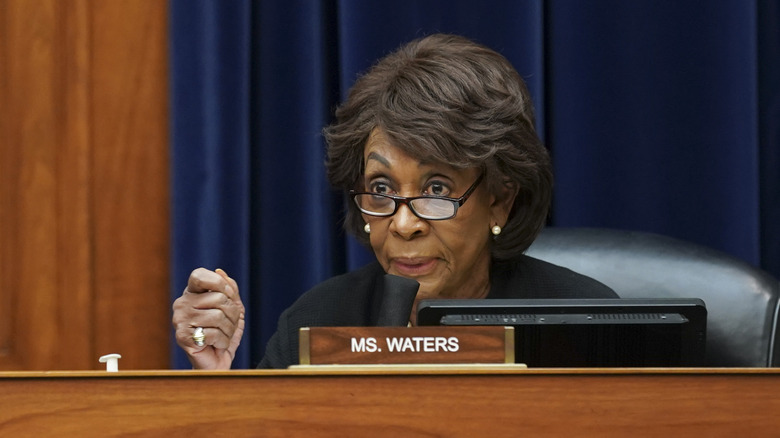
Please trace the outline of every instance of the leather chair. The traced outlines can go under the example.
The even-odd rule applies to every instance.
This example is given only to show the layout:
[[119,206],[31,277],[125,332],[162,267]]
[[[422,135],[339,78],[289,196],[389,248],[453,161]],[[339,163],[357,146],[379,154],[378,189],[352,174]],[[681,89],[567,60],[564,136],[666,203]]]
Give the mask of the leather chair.
[[562,266],[596,279],[609,286],[623,298],[675,297],[686,298],[702,298],[708,310],[706,365],[714,367],[756,367],[777,366],[780,362],[777,341],[779,281],[769,274],[728,255],[702,246],[655,234],[607,229],[567,228],[546,228],[527,252],[528,255]]

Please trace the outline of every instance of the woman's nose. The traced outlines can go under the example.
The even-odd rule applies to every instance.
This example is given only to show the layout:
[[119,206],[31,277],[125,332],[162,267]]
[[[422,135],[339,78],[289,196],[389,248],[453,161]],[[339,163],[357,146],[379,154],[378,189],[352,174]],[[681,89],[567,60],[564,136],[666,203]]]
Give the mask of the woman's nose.
[[390,231],[407,240],[424,233],[428,226],[427,221],[416,216],[408,205],[402,204],[391,218]]

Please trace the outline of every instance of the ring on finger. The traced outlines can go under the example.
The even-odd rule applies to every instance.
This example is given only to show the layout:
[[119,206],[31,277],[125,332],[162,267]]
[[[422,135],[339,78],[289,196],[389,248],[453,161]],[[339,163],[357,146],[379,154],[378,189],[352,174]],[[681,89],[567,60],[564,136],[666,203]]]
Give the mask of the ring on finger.
[[193,342],[194,342],[196,346],[201,347],[205,345],[205,335],[202,327],[196,327],[192,336]]

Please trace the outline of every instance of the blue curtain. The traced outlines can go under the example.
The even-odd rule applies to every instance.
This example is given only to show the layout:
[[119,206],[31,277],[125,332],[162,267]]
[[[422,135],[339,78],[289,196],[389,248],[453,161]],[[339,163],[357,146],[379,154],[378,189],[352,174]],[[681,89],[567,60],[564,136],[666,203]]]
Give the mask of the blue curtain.
[[[247,307],[252,305],[252,296],[249,292],[251,211],[250,155],[250,69],[251,25],[249,4],[236,2],[174,2],[170,3],[171,126],[172,202],[172,298],[178,297],[185,287],[189,273],[197,267],[222,268],[238,281],[243,301]],[[172,348],[173,364],[176,368],[189,368],[186,356],[177,348]],[[236,366],[247,366],[250,362],[249,348],[243,345],[235,359]],[[251,326],[255,315],[247,313],[247,323]]]
[[[323,167],[325,147],[320,132],[360,71],[408,40],[435,32],[457,33],[475,39],[503,53],[527,81],[536,104],[539,129],[553,156],[557,179],[551,225],[607,227],[649,231],[697,242],[729,253],[780,276],[780,0],[743,1],[573,0],[416,1],[312,0],[207,1],[171,0],[173,248],[172,297],[180,295],[190,271],[197,266],[222,267],[238,280],[248,312],[248,329],[234,365],[243,369],[257,364],[280,312],[315,283],[368,262],[373,257],[340,230],[345,198],[328,186]],[[173,367],[190,366],[178,348],[174,348]]]

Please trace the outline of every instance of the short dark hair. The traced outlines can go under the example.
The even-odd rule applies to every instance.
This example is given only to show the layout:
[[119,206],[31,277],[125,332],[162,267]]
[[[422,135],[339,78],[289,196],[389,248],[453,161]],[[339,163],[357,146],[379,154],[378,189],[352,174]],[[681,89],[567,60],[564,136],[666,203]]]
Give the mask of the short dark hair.
[[[549,154],[536,133],[533,105],[524,81],[506,58],[491,49],[459,36],[435,34],[408,43],[380,60],[354,83],[346,100],[336,111],[336,122],[323,130],[328,147],[326,167],[331,184],[344,190],[362,189],[363,152],[370,134],[376,128],[381,129],[391,143],[412,157],[444,163],[459,168],[480,167],[485,173],[489,191],[499,196],[502,184],[517,187],[518,194],[502,233],[491,245],[493,259],[510,259],[525,251],[544,226],[552,197],[552,173]],[[363,221],[356,205],[349,203],[344,227],[367,245],[369,237],[362,231]]]

